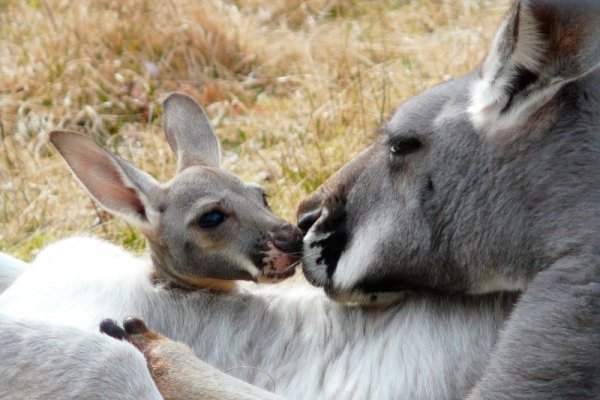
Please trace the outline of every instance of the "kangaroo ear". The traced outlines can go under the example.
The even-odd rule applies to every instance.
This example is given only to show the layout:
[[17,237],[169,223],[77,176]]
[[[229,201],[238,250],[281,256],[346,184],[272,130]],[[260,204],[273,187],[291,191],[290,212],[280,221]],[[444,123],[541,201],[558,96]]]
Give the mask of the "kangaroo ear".
[[489,54],[482,67],[481,78],[473,87],[470,111],[472,121],[477,129],[482,129],[489,135],[522,124],[546,103],[556,95],[559,89],[568,83],[586,75],[600,64],[600,0],[520,0],[515,2],[497,34]]
[[141,228],[148,227],[150,223],[149,217],[156,212],[156,207],[152,206],[157,202],[160,190],[158,182],[149,175],[117,157],[111,154],[88,137],[77,133],[61,131],[52,131],[50,135],[50,141],[64,158],[71,169],[91,194],[95,198],[105,207],[109,210],[120,215],[133,224]]
[[219,143],[208,118],[203,110],[195,100],[185,94],[173,93],[164,101],[164,114],[163,125],[169,145],[178,158],[178,170],[180,171],[192,165],[209,166],[218,168],[220,164],[220,152]]

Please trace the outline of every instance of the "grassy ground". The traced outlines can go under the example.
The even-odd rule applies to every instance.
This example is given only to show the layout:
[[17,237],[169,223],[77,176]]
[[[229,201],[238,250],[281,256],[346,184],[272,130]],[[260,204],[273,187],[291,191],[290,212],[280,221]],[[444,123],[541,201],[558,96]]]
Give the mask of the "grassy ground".
[[266,185],[275,211],[292,220],[297,203],[369,142],[378,125],[401,100],[437,83],[468,72],[479,64],[507,5],[506,1],[460,0],[280,0],[166,0],[79,0],[0,1],[0,249],[30,259],[40,247],[59,238],[79,233],[99,235],[140,251],[144,242],[132,228],[102,212],[70,174],[62,161],[47,143],[47,133],[58,127],[87,133],[159,179],[166,180],[174,173],[175,162],[162,135],[160,100],[170,91],[181,90],[197,98],[206,107],[224,147],[224,167],[246,179]]

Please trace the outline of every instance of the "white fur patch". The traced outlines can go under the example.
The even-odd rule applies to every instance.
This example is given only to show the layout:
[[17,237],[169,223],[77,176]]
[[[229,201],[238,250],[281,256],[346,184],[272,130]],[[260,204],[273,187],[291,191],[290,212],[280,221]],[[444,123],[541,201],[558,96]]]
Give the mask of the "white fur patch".
[[326,282],[328,278],[325,265],[319,264],[318,261],[322,256],[322,246],[319,242],[327,239],[333,232],[329,232],[321,233],[316,231],[324,221],[328,218],[329,212],[328,208],[323,208],[320,216],[316,222],[314,223],[305,236],[303,240],[303,258],[305,265],[309,267],[312,274],[318,282]]
[[508,279],[505,277],[498,275],[494,275],[496,276],[491,276],[483,281],[478,287],[470,291],[469,294],[478,295],[499,292],[515,292],[524,291],[527,287],[527,280],[524,278],[512,279]]
[[365,293],[354,291],[347,292],[341,292],[333,294],[329,296],[332,300],[346,305],[367,306],[385,306],[397,303],[409,295],[408,292],[385,292]]
[[483,79],[478,81],[473,85],[471,103],[468,110],[471,121],[476,129],[484,132],[488,138],[496,136],[499,132],[503,132],[526,123],[531,116],[542,106],[554,97],[560,88],[567,83],[566,81],[558,82],[546,87],[533,92],[526,98],[513,105],[509,111],[502,112],[509,99],[508,93],[505,90],[507,86],[500,86],[497,82],[493,84]]
[[471,90],[471,103],[468,110],[472,122],[476,129],[486,131],[487,136],[492,136],[497,132],[525,122],[532,112],[549,99],[556,91],[534,94],[521,104],[514,105],[511,111],[503,114],[502,111],[510,100],[509,85],[520,67],[537,73],[542,67],[545,44],[539,32],[536,22],[525,9],[521,9],[519,19],[519,36],[513,53],[509,55],[500,54],[500,48],[505,37],[513,27],[507,25],[510,20],[506,20],[496,36],[490,53],[484,63],[482,69],[482,78],[474,84]]
[[384,216],[371,218],[355,232],[346,250],[342,253],[332,279],[335,288],[341,290],[348,290],[354,287],[358,281],[366,277],[369,273],[368,267],[371,263],[374,254],[377,253],[379,240],[382,231],[386,231],[387,226],[393,222]]
[[262,274],[260,270],[254,265],[254,263],[245,257],[241,255],[234,255],[232,257],[238,265],[242,266],[242,270],[243,269],[251,275],[254,279],[258,279]]

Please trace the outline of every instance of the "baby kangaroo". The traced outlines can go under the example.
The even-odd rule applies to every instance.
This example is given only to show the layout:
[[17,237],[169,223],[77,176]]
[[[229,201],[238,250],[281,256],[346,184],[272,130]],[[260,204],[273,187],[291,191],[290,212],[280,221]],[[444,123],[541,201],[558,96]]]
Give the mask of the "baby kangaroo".
[[79,134],[57,131],[51,133],[50,140],[65,159],[78,178],[94,197],[108,209],[124,218],[143,232],[148,241],[156,279],[172,283],[185,288],[210,288],[222,291],[228,290],[235,280],[265,281],[286,278],[292,275],[300,252],[302,238],[300,230],[271,213],[263,188],[253,184],[246,184],[235,176],[221,169],[219,143],[204,112],[194,100],[182,94],[173,94],[164,102],[164,129],[169,145],[178,158],[178,174],[168,183],[160,184],[149,175],[102,148],[87,137]]

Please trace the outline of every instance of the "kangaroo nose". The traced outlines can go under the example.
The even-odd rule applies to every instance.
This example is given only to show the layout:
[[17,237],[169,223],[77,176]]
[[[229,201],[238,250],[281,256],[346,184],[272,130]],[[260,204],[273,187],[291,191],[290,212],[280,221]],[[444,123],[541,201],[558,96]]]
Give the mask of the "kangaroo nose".
[[274,246],[279,250],[283,252],[290,253],[299,252],[302,250],[303,238],[302,232],[297,228],[291,225],[287,225],[287,226],[281,229],[274,234],[272,240]]
[[321,214],[321,209],[320,209],[310,211],[302,214],[298,218],[298,223],[297,221],[298,226],[305,235],[312,226],[319,218]]

